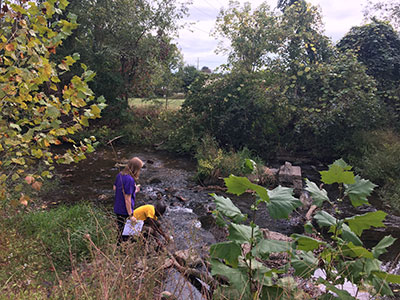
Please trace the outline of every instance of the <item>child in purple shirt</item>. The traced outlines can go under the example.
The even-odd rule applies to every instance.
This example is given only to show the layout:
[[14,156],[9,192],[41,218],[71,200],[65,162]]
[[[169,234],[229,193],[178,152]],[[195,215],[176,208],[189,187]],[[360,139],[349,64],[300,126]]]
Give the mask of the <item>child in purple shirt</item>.
[[117,217],[118,231],[118,242],[122,241],[121,240],[121,236],[124,226],[126,219],[129,217],[134,224],[137,221],[133,215],[135,199],[136,194],[139,190],[139,185],[136,184],[140,173],[140,171],[143,166],[143,162],[139,158],[135,157],[130,159],[126,167],[117,175],[113,188],[115,192],[114,211]]

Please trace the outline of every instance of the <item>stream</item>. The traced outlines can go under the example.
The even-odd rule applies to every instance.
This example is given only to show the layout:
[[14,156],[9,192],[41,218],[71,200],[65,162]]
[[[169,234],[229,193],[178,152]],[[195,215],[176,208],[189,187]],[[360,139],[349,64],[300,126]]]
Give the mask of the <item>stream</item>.
[[[167,228],[174,239],[175,249],[180,250],[191,248],[201,251],[203,248],[223,239],[226,235],[215,224],[211,211],[215,208],[210,193],[223,194],[223,192],[215,189],[199,186],[193,179],[196,168],[196,162],[187,158],[180,158],[164,152],[126,147],[115,152],[109,147],[100,149],[89,155],[87,159],[77,164],[58,166],[57,170],[61,177],[59,188],[63,193],[52,194],[49,205],[56,205],[67,202],[72,203],[83,201],[89,201],[104,208],[112,214],[114,193],[112,187],[116,176],[128,159],[135,156],[139,157],[145,163],[138,181],[142,188],[136,197],[135,207],[145,204],[152,204],[159,199],[163,199],[169,207],[162,218],[162,225]],[[384,236],[390,234],[398,239],[384,258],[388,267],[399,271],[399,265],[390,267],[390,262],[398,259],[400,244],[400,217],[388,216],[387,228],[366,231],[362,238],[368,247],[372,247]],[[259,226],[288,235],[302,230],[299,226],[300,214],[295,211],[288,220],[273,220],[268,214],[267,210],[262,208],[258,211],[256,222]],[[253,200],[251,196],[237,197],[232,195],[228,195],[232,200],[243,212],[248,213]],[[313,179],[319,176],[316,169],[309,166],[302,166],[303,172],[302,176]],[[342,208],[347,214],[364,213],[374,208],[369,208],[365,211],[353,210],[349,207]],[[178,274],[174,274],[175,282],[169,283],[172,287],[180,279]],[[199,295],[195,296],[191,294],[189,299],[202,299]]]

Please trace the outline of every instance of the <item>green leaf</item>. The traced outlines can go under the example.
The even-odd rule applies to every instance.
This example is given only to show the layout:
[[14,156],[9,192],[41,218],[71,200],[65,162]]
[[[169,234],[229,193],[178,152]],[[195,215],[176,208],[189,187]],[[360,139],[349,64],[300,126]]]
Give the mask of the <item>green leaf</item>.
[[347,218],[343,221],[347,222],[350,228],[353,232],[359,236],[361,236],[361,235],[363,231],[372,227],[385,227],[385,226],[382,221],[384,220],[387,214],[388,213],[386,213],[382,211],[377,211],[375,212],[370,212],[362,215],[358,215],[350,218]]
[[313,200],[313,204],[319,206],[320,208],[324,201],[328,201],[329,203],[329,197],[328,199],[327,191],[324,189],[319,189],[319,188],[315,183],[310,181],[307,178],[306,181],[306,190],[310,193]]
[[342,224],[342,233],[341,235],[344,240],[348,242],[352,242],[354,245],[358,246],[362,246],[363,244],[361,240],[359,238],[350,228],[347,224]]
[[372,248],[372,252],[374,257],[377,258],[384,253],[388,252],[387,251],[387,248],[391,246],[396,240],[396,239],[389,235],[390,236],[385,236],[376,246]]
[[321,245],[325,245],[326,243],[304,235],[294,234],[291,235],[291,236],[297,243],[297,249],[307,251],[311,251],[316,249]]
[[337,220],[337,219],[332,216],[328,213],[324,211],[320,211],[316,213],[314,217],[317,221],[320,226],[336,226]]
[[373,271],[372,274],[388,282],[396,284],[400,284],[400,275],[391,274],[381,271]]
[[242,291],[246,293],[249,293],[248,279],[247,275],[246,270],[243,270],[229,267],[222,263],[216,259],[211,259],[211,274],[212,276],[219,275],[224,277],[227,278],[231,286],[236,288],[238,290]]
[[275,219],[288,218],[289,214],[293,212],[297,208],[301,206],[301,202],[296,198],[292,195],[293,189],[285,187],[279,186],[273,190],[268,191],[270,202],[266,204],[268,210],[271,217]]
[[295,255],[291,262],[292,267],[295,269],[295,274],[296,276],[300,276],[303,278],[309,278],[314,272],[317,268],[318,266],[318,259],[311,253],[313,252],[308,252],[300,251],[300,253]]
[[[350,300],[354,300],[354,298],[345,290],[340,289],[333,285],[328,282],[329,281],[321,280],[323,281],[318,281],[322,283],[326,286],[326,289],[333,292],[339,296],[338,298],[333,296],[335,298],[325,298],[328,299],[333,299]],[[329,293],[328,296],[330,296]]]
[[332,165],[331,165],[328,171],[322,171],[320,172],[321,176],[321,181],[327,184],[340,183],[351,184],[355,184],[354,173],[350,171],[347,171],[342,167],[338,165],[334,164]]
[[218,211],[227,217],[231,218],[233,221],[238,223],[243,221],[247,219],[247,215],[243,214],[242,213],[239,208],[237,208],[229,198],[226,198],[222,196],[218,196],[214,194],[210,194],[214,199],[215,204]]
[[342,254],[345,256],[353,257],[354,258],[358,258],[363,257],[371,259],[373,258],[373,254],[362,246],[356,246],[351,242],[349,242],[349,243],[343,246],[342,249]]
[[384,280],[376,276],[373,276],[371,282],[377,292],[378,290],[380,295],[394,296],[392,291],[387,282]]
[[355,178],[355,183],[350,185],[346,184],[344,185],[345,187],[345,195],[348,195],[351,201],[353,206],[356,207],[360,206],[364,204],[369,204],[367,198],[371,194],[373,190],[377,185],[374,184],[368,180],[362,179],[358,174]]
[[270,240],[262,239],[256,246],[253,250],[253,255],[257,257],[264,258],[268,258],[268,257],[270,253],[279,252],[286,252],[291,251],[293,247],[293,243],[291,242],[274,240]]
[[343,159],[339,159],[337,160],[332,164],[328,166],[330,167],[334,165],[340,166],[344,170],[348,171],[352,169],[352,167],[346,163]]
[[216,258],[225,259],[226,263],[235,268],[238,266],[238,258],[241,254],[242,250],[240,245],[236,243],[232,242],[221,242],[223,243],[219,243],[211,245],[210,249],[210,253],[211,257]]
[[248,190],[252,190],[256,192],[263,201],[268,202],[269,202],[269,198],[267,190],[264,187],[251,183],[248,178],[244,177],[238,177],[230,174],[229,178],[225,178],[224,180],[226,185],[228,189],[228,192],[233,194],[240,195],[244,193]]
[[[229,234],[228,239],[235,242],[242,244],[243,243],[249,243],[251,242],[252,230],[251,226],[244,225],[232,223],[229,226]],[[258,239],[262,239],[262,234],[257,225],[254,229],[254,233],[253,234],[254,238]]]
[[252,173],[256,168],[257,165],[253,160],[249,159],[245,159],[245,173],[248,174]]

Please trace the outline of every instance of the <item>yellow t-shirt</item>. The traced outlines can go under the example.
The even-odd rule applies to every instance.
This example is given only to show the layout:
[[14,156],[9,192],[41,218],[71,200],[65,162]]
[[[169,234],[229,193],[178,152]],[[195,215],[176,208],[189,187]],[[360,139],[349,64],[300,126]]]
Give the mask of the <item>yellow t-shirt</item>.
[[157,220],[157,218],[155,215],[155,207],[152,205],[143,205],[134,210],[133,214],[134,216],[137,220],[141,220],[143,221],[147,219],[147,218],[151,218]]

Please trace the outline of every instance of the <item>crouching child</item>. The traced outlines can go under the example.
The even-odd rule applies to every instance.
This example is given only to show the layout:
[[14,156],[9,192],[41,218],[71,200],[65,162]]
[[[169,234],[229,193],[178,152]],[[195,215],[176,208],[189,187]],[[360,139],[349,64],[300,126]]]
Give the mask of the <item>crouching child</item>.
[[160,217],[165,213],[166,209],[166,205],[161,201],[153,205],[144,205],[139,207],[134,210],[133,214],[135,218],[139,221],[143,221],[143,227],[141,232],[145,238],[154,237],[160,247],[162,244],[158,236],[162,236],[167,243],[170,241],[170,237],[162,230],[161,225],[159,221],[159,217]]

